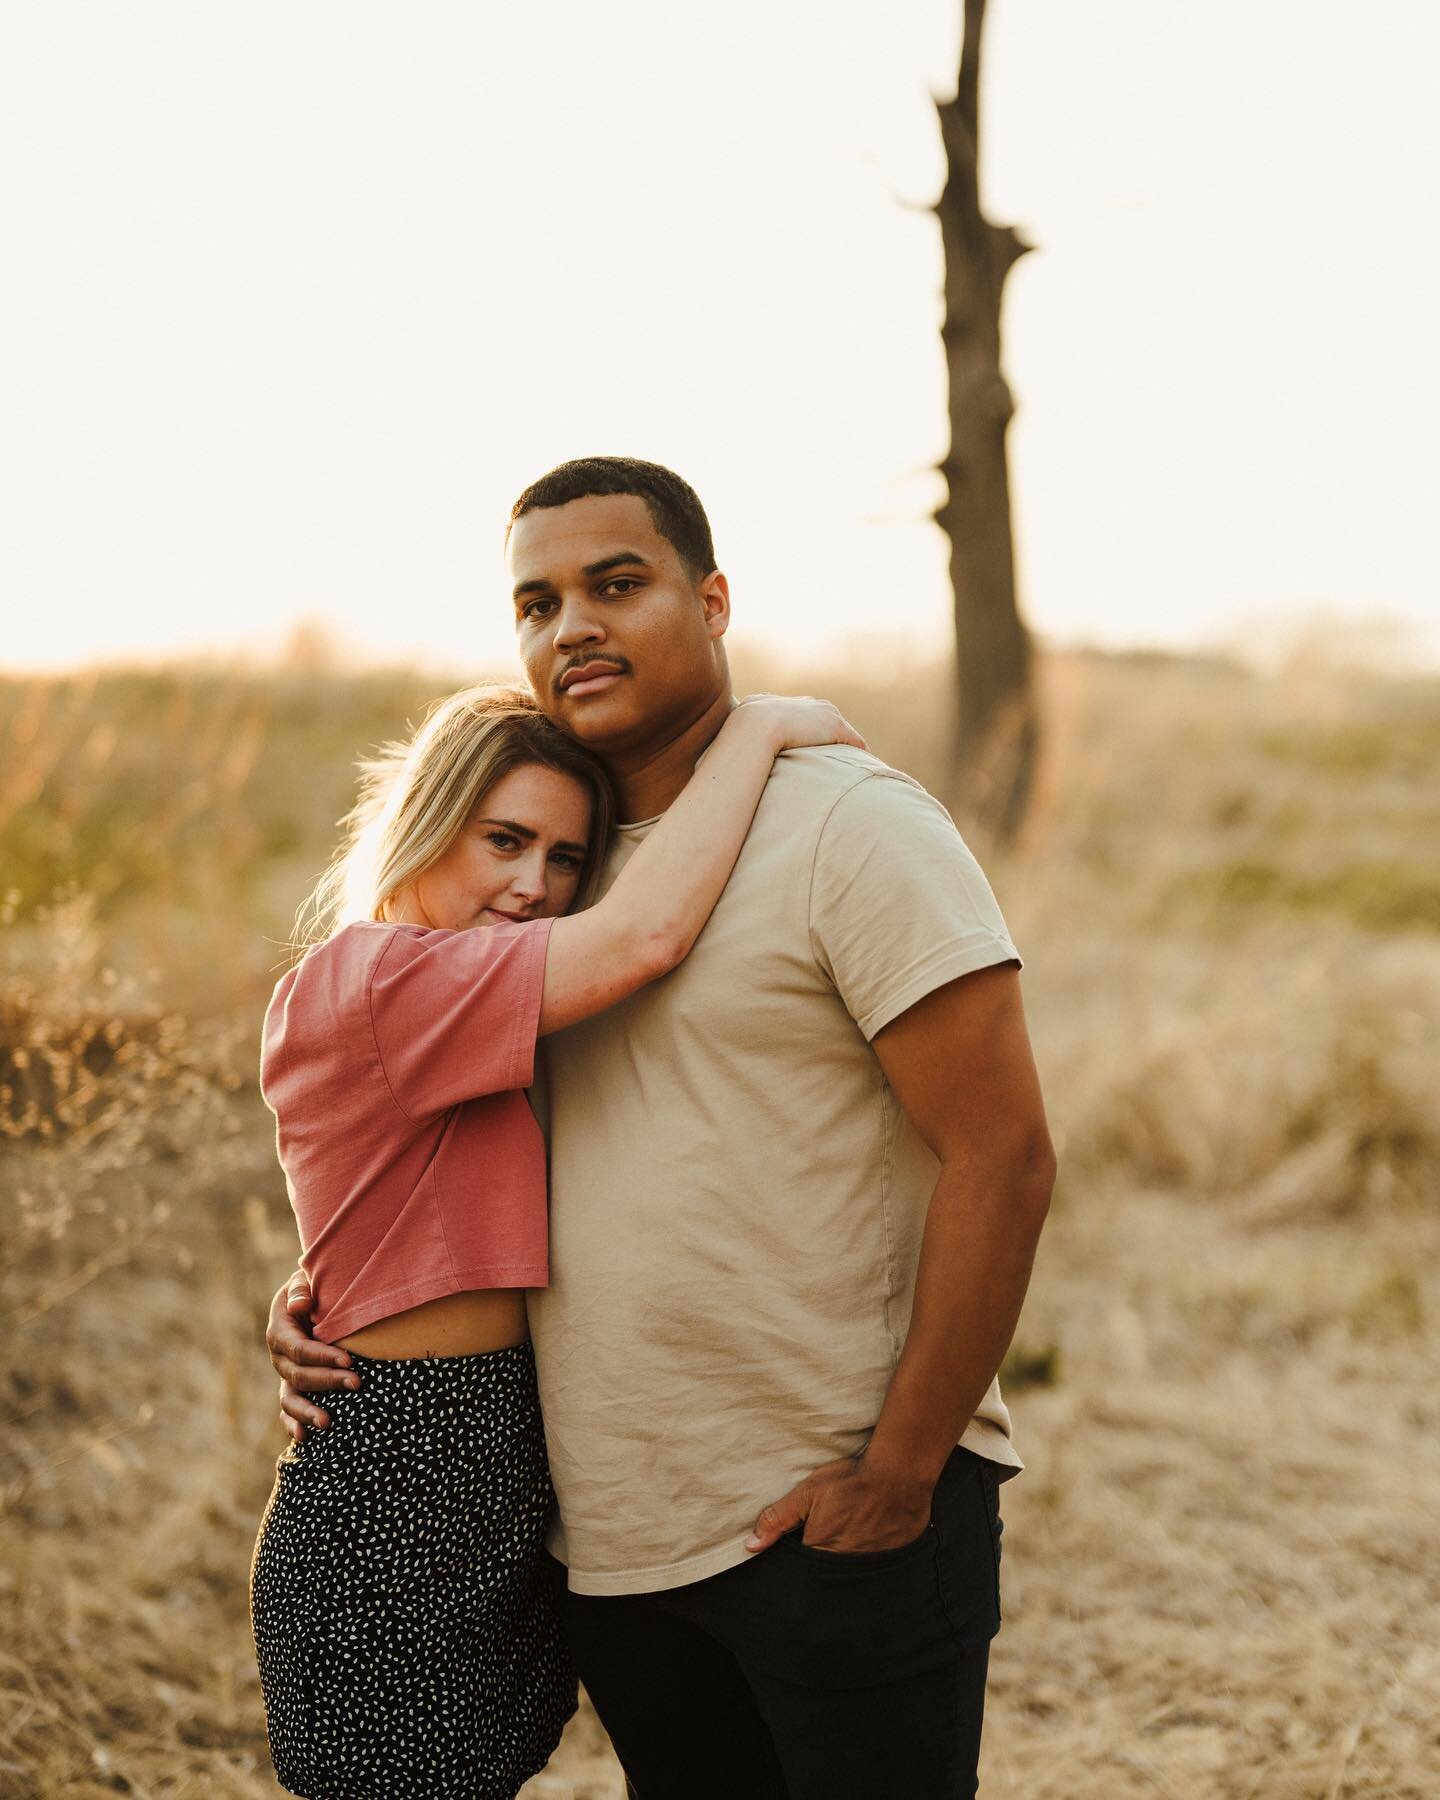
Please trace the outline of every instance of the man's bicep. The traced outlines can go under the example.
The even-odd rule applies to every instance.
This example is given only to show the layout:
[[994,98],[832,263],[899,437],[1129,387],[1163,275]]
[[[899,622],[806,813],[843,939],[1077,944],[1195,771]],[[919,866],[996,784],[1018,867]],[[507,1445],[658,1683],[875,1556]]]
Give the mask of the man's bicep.
[[1006,961],[937,986],[877,1032],[871,1045],[906,1117],[937,1156],[950,1161],[971,1154],[982,1144],[988,1147],[1041,1137],[1045,1131],[1043,1102],[1025,1020],[1017,965]]
[[939,986],[973,971],[1018,957],[986,878],[941,804],[911,781],[886,771],[858,782],[833,806],[817,846],[810,898],[810,928],[817,957],[867,1041]]

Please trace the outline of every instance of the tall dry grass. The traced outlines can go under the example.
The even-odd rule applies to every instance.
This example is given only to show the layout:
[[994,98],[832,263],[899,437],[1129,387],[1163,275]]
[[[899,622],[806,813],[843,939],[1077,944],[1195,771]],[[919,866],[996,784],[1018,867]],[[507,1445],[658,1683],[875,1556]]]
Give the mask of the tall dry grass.
[[[1062,657],[1044,664],[1051,742],[1028,839],[991,871],[1027,960],[1026,998],[1062,1155],[1061,1185],[1011,1369],[1011,1396],[1030,1472],[1007,1488],[1006,1628],[996,1646],[983,1791],[1033,1800],[1134,1796],[1421,1797],[1440,1792],[1440,1406],[1436,1385],[1440,1147],[1434,1100],[1440,992],[1440,695],[1436,686],[1313,671],[1261,680],[1224,664]],[[245,1618],[245,1563],[280,1436],[258,1331],[268,1294],[293,1257],[293,1236],[254,1079],[255,1027],[294,905],[348,799],[348,762],[429,697],[417,677],[206,671],[0,682],[0,1230],[4,1236],[0,1481],[0,1795],[252,1796],[272,1792]],[[832,694],[889,759],[941,783],[947,695],[938,670],[792,681]],[[536,1795],[614,1796],[620,1789],[594,1721],[582,1715]]]

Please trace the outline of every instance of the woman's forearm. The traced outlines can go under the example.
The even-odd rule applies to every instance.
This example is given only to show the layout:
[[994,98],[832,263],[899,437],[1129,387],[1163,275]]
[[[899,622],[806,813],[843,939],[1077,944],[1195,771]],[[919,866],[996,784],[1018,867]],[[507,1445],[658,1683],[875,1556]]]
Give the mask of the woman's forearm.
[[539,1024],[542,1036],[605,1009],[677,966],[693,945],[730,876],[784,738],[778,725],[755,708],[740,707],[730,716],[687,785],[635,853],[602,899],[587,911],[556,920],[551,930]]
[[617,945],[644,945],[662,971],[681,961],[693,945],[731,876],[784,738],[756,709],[737,707],[712,743],[688,783],[644,840],[592,913],[616,934]]
[[834,743],[865,748],[861,736],[826,702],[800,697],[763,696],[735,707],[686,786],[626,865],[602,900],[588,911],[555,920],[550,933],[539,1025],[540,1036],[592,1015],[672,969],[689,952],[719,898],[737,860],[776,757],[783,750]]

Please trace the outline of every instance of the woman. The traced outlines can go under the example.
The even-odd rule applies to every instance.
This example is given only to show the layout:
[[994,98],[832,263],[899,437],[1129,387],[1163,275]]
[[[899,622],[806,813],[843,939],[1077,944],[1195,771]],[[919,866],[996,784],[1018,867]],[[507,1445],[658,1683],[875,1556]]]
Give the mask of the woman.
[[351,1351],[361,1386],[332,1398],[330,1428],[283,1453],[253,1559],[252,1611],[273,1759],[282,1785],[313,1800],[448,1795],[509,1800],[549,1757],[576,1702],[541,1531],[552,1502],[525,1318],[524,1289],[547,1283],[544,1145],[526,1101],[538,1038],[605,1009],[671,969],[688,953],[727,881],[779,751],[860,738],[823,702],[763,697],[735,709],[682,794],[597,904],[589,907],[612,816],[602,768],[516,691],[475,688],[444,702],[408,746],[372,768],[345,850],[315,892],[308,951],[277,986],[266,1016],[261,1070],[315,1300],[314,1333]]

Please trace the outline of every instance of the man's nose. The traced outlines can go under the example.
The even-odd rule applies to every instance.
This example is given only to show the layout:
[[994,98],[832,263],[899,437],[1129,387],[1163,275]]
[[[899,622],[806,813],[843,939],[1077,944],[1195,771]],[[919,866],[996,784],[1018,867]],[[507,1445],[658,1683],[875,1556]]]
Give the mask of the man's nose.
[[597,614],[582,600],[577,597],[563,599],[554,622],[555,626],[553,642],[557,651],[567,653],[584,644],[604,641],[604,629]]

